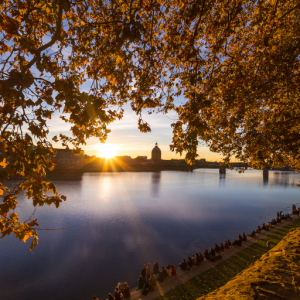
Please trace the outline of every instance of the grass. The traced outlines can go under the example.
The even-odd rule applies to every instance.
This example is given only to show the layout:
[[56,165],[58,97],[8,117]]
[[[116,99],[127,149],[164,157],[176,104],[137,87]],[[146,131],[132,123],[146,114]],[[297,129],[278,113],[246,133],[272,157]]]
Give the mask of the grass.
[[257,260],[268,251],[265,242],[270,241],[272,248],[278,244],[289,232],[290,229],[300,227],[300,218],[297,219],[254,243],[236,254],[223,261],[214,267],[196,276],[184,283],[174,288],[156,299],[157,300],[168,300],[184,299],[191,300],[196,299],[207,294],[224,285],[229,281],[234,278],[237,274],[245,269]]

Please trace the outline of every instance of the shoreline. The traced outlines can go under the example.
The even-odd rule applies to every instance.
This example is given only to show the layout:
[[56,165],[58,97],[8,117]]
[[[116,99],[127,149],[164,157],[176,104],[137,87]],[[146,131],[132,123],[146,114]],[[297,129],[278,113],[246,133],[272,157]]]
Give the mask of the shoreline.
[[[274,226],[268,231],[263,231],[253,238],[247,235],[247,241],[242,243],[242,246],[234,246],[230,249],[228,249],[221,253],[222,259],[215,262],[204,260],[200,266],[193,266],[191,270],[183,271],[179,268],[179,263],[175,266],[177,270],[177,275],[168,278],[162,283],[158,282],[154,290],[145,296],[141,294],[141,290],[136,291],[136,287],[130,290],[132,296],[128,299],[134,300],[145,299],[151,300],[158,299],[156,300],[167,299],[185,299],[193,286],[201,281],[197,277],[202,274],[213,270],[222,264],[227,264],[226,260],[229,260],[244,250],[253,252],[255,259],[249,263],[230,278],[225,278],[226,282],[221,282],[224,280],[217,280],[217,283],[222,283],[213,288],[209,288],[209,282],[206,284],[208,289],[203,290],[204,293],[195,297],[192,296],[192,292],[189,298],[195,299],[209,293],[225,284],[255,261],[259,259],[266,251],[262,253],[261,250],[256,252],[249,248],[254,246],[266,238],[269,240],[268,236],[272,236],[278,232],[283,228],[290,225],[297,220],[300,224],[300,218],[292,216],[292,220],[282,220],[281,223]],[[272,249],[286,234],[280,238],[280,240],[275,244],[271,241]],[[204,282],[209,281],[211,275],[207,273],[209,279]],[[183,285],[182,291],[176,291],[181,289],[178,288]],[[191,287],[186,287],[186,285],[191,285]],[[172,295],[167,295],[171,291]],[[182,297],[177,293],[181,294],[182,293]],[[299,223],[297,227],[300,227]],[[264,240],[264,245],[266,244]],[[189,281],[194,281],[193,283]]]

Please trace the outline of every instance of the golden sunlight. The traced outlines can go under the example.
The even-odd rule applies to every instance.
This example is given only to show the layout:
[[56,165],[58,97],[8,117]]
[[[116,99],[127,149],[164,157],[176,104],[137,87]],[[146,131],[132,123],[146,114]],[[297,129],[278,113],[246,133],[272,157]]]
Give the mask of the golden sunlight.
[[97,144],[96,149],[98,150],[99,154],[96,156],[101,157],[103,157],[108,159],[113,157],[116,156],[116,155],[118,151],[118,146],[114,144],[106,143],[108,144]]

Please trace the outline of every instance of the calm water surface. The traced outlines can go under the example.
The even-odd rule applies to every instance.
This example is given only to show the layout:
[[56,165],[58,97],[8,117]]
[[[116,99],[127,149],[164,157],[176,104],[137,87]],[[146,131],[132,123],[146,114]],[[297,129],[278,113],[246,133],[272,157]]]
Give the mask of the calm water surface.
[[[39,231],[39,244],[31,254],[29,250],[30,243],[19,242],[13,235],[0,240],[0,300],[29,300],[33,299],[54,300],[90,300],[94,294],[101,299],[114,290],[115,285],[120,281],[128,281],[130,288],[135,286],[143,264],[156,261],[165,266],[170,263],[176,266],[185,257],[221,242],[228,238],[232,240],[243,231],[247,233],[276,216],[276,211],[290,212],[292,203],[300,202],[300,189],[295,185],[299,183],[300,175],[292,172],[270,172],[268,181],[263,180],[262,171],[249,170],[244,174],[239,174],[235,171],[227,171],[226,177],[220,177],[218,170],[200,169],[191,172],[127,173],[85,173],[79,181],[56,181],[60,193],[69,197],[58,209],[51,207],[38,207],[35,215],[41,228],[57,228],[69,225],[66,229],[55,231]],[[30,200],[20,197],[17,211],[22,220],[27,220],[34,210]]]

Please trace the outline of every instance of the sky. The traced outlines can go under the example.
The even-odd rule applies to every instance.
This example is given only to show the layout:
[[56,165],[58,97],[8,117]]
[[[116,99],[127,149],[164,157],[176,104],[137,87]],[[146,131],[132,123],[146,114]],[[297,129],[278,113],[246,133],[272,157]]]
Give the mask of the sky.
[[[119,156],[127,155],[133,158],[140,156],[146,156],[149,160],[151,157],[151,152],[157,142],[162,154],[162,159],[184,159],[185,153],[181,156],[171,151],[169,146],[172,142],[172,131],[171,124],[176,118],[175,113],[166,115],[158,114],[149,115],[145,113],[142,117],[150,124],[151,132],[147,133],[140,132],[138,128],[138,118],[132,110],[131,111],[130,105],[124,105],[125,113],[122,120],[118,120],[107,127],[112,130],[111,131],[105,144],[101,144],[97,138],[91,138],[86,141],[86,146],[83,147],[84,152],[89,155],[93,155],[101,157],[108,151],[113,151],[113,154]],[[57,112],[49,123],[49,138],[59,134],[59,133],[70,134],[70,125],[61,120]],[[220,155],[209,151],[208,147],[203,144],[198,146],[198,154],[200,156],[196,159],[204,158],[209,161],[218,161],[222,158]],[[57,143],[53,143],[54,148],[62,148],[61,144]]]
[[[108,127],[111,131],[105,144],[103,144],[96,138],[91,138],[86,141],[86,145],[82,147],[86,154],[101,157],[110,152],[115,156],[121,156],[126,155],[134,158],[138,156],[146,156],[149,160],[151,157],[151,152],[157,142],[162,154],[162,159],[185,159],[185,152],[182,156],[171,151],[169,146],[172,142],[172,130],[171,125],[176,119],[175,113],[166,115],[160,114],[156,114],[148,115],[146,111],[143,115],[143,119],[148,122],[151,128],[151,132],[147,133],[140,132],[138,128],[138,118],[135,113],[131,110],[130,103],[123,106],[125,113],[122,120],[117,120]],[[59,118],[59,112],[55,112],[51,120],[46,120],[49,127],[49,134],[48,139],[51,140],[53,136],[63,133],[70,136],[70,124],[66,123]],[[202,143],[198,148],[198,155],[197,159],[204,158],[209,161],[221,161],[221,155],[209,151],[209,148]],[[82,91],[89,92],[91,82],[88,78],[81,88]],[[181,104],[185,101],[183,97],[179,97],[175,99],[174,105]],[[68,56],[71,50],[68,48],[63,50],[62,55]],[[60,143],[51,142],[55,148],[63,148]],[[55,43],[50,50],[54,52],[58,50],[57,46]],[[32,72],[40,73],[34,66]],[[45,42],[48,42],[49,37],[45,37]]]

